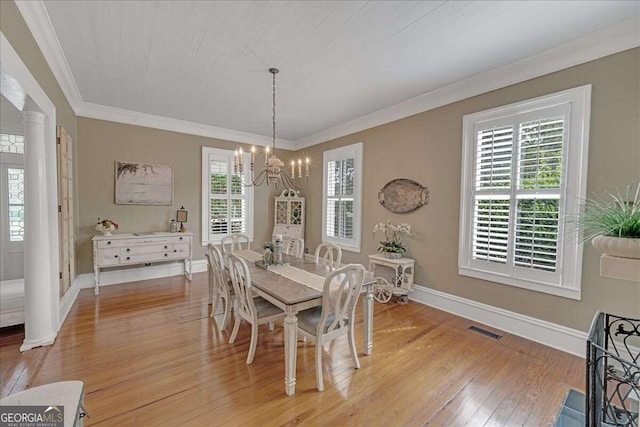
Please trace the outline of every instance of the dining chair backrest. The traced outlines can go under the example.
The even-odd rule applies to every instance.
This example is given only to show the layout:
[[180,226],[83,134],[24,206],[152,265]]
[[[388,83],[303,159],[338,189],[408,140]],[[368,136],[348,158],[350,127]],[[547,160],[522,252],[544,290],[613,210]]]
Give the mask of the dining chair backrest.
[[[224,303],[223,316],[221,323],[221,329],[225,329],[229,321],[233,302],[233,288],[229,281],[228,273],[226,270],[223,256],[219,248],[210,242],[207,247],[207,257],[210,263],[210,299],[212,304],[211,317],[215,315],[217,311],[218,305],[221,301]],[[215,294],[213,291],[215,286]]]
[[341,248],[335,244],[330,242],[324,242],[317,247],[315,251],[315,263],[323,265],[328,266],[332,269],[337,269],[340,265],[342,254]]
[[325,335],[332,335],[347,332],[346,328],[353,324],[354,320],[356,305],[363,286],[366,271],[364,266],[360,264],[349,264],[334,271],[326,277],[324,284],[322,310],[320,321],[317,327],[316,336]]
[[304,255],[304,239],[298,238],[293,238],[285,242],[284,249],[285,253],[289,255],[293,256],[297,258],[302,258]]
[[214,284],[220,293],[222,290],[225,294],[228,285],[223,258],[223,256],[219,248],[210,242],[207,247],[208,249],[208,258],[211,263],[211,267],[213,274],[214,280]]
[[236,307],[236,314],[251,322],[256,316],[256,309],[254,303],[250,274],[249,273],[248,267],[243,259],[232,253],[229,256],[228,265],[232,283],[236,297],[237,306]]
[[227,258],[228,254],[233,252],[237,250],[249,249],[250,243],[249,237],[243,234],[235,233],[226,236],[222,238],[220,246],[225,259]]

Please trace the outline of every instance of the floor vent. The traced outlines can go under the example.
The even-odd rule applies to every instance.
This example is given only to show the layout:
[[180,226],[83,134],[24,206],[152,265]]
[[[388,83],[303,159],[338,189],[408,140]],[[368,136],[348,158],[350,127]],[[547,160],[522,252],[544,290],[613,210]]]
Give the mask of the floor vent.
[[502,335],[497,334],[484,329],[480,328],[476,326],[471,326],[467,328],[473,331],[484,335],[494,339],[498,340],[502,338]]

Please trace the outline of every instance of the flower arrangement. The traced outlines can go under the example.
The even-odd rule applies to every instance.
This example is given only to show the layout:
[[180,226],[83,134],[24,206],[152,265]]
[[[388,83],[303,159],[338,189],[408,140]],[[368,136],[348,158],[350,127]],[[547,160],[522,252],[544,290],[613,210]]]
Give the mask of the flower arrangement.
[[405,223],[397,225],[391,223],[391,221],[387,221],[386,223],[379,223],[374,226],[373,233],[379,232],[383,232],[385,236],[384,240],[380,242],[381,245],[378,249],[379,252],[386,253],[394,253],[400,255],[407,251],[402,242],[404,237],[413,238],[414,236],[410,225]]
[[101,232],[105,235],[110,235],[112,231],[118,230],[119,226],[119,225],[113,221],[108,219],[103,219],[102,221],[99,217],[98,219],[98,223],[94,226],[95,230]]

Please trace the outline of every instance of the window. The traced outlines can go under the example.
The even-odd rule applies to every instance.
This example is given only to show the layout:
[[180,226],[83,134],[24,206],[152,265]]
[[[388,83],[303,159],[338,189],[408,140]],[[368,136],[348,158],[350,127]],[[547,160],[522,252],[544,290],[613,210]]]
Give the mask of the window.
[[9,224],[9,242],[19,242],[24,241],[24,169],[20,167],[7,167],[8,204]]
[[323,241],[334,242],[343,249],[360,253],[361,241],[361,204],[362,182],[362,143],[359,143],[324,152],[323,159]]
[[24,170],[23,166],[24,142],[22,135],[4,133],[0,133],[0,163],[2,163],[0,181],[2,189],[0,193],[2,196],[2,202],[3,218],[8,218],[7,225],[2,227],[2,234],[8,237],[8,242],[20,242],[24,241]]
[[24,143],[22,135],[16,135],[12,134],[0,133],[0,153],[5,153],[24,154]]
[[[243,186],[242,176],[233,173],[234,159],[234,151],[203,147],[202,180],[202,216],[203,220],[202,229],[202,245],[209,243],[219,243],[224,236],[233,233],[239,233],[246,234],[252,241],[253,235],[253,187]],[[249,172],[249,157],[245,153],[244,164],[244,175]]]
[[585,197],[591,86],[583,86],[578,88],[491,110],[465,116],[463,120],[463,158],[459,255],[459,274],[580,300],[582,247],[578,238],[567,231],[565,219],[579,210],[578,201]]

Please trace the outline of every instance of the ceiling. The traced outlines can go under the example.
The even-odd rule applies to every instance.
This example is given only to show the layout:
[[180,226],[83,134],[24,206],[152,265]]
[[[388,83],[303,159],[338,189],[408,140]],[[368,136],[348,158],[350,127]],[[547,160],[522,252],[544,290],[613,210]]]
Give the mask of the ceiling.
[[402,102],[527,58],[640,15],[640,2],[632,1],[228,1],[54,1],[43,2],[82,102],[264,136],[271,136],[271,67],[277,67],[277,131],[280,138],[295,142]]

